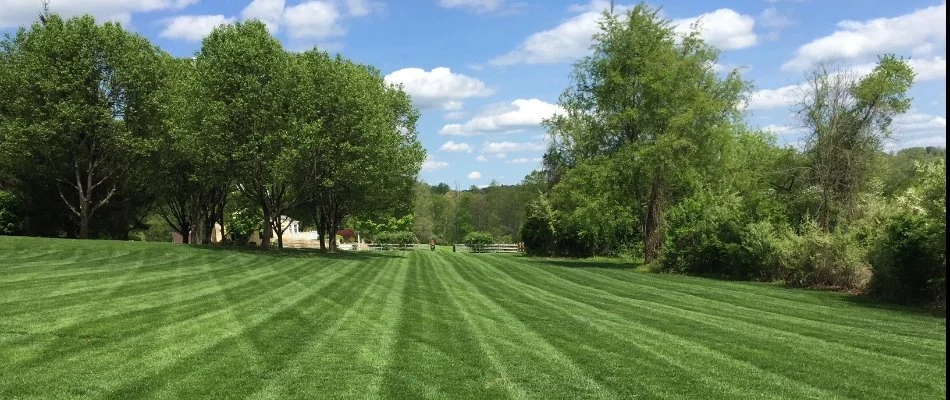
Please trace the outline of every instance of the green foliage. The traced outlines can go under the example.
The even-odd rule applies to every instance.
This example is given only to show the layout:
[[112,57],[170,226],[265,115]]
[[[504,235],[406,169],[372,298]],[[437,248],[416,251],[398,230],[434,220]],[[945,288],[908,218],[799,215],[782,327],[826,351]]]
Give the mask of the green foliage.
[[254,202],[241,195],[235,195],[228,204],[226,210],[226,229],[234,243],[240,245],[247,244],[252,233],[259,231],[262,227],[262,223],[261,212],[258,205]]
[[419,243],[414,233],[410,231],[384,231],[374,235],[374,242],[378,244],[389,245],[395,245],[400,247],[404,247],[412,244]]
[[18,233],[19,229],[20,207],[19,201],[14,194],[7,191],[0,190],[0,235],[10,235]]
[[[625,219],[630,214],[638,216],[632,230],[643,232],[645,259],[653,260],[661,247],[666,209],[696,188],[707,173],[721,165],[726,143],[731,139],[740,117],[739,104],[748,86],[735,70],[722,79],[712,68],[718,58],[718,51],[703,41],[697,25],[684,38],[676,32],[671,21],[663,17],[658,10],[641,3],[621,17],[605,14],[595,35],[591,55],[575,64],[571,87],[565,90],[558,103],[567,111],[546,121],[552,140],[552,148],[545,157],[548,169],[563,177],[564,169],[576,168],[588,161],[607,156],[623,167],[614,169],[618,183],[601,192],[592,193],[592,198],[609,197],[633,211],[618,216]],[[585,227],[576,226],[565,232],[564,239],[577,242],[568,249],[579,254],[602,251],[604,244],[591,242],[591,238],[606,236]],[[582,219],[573,219],[575,225],[580,225]]]
[[879,234],[872,237],[870,259],[874,274],[871,283],[871,293],[888,300],[918,305],[925,305],[946,311],[946,177],[945,160],[935,162],[918,166],[919,180],[895,202],[896,211],[885,220]]
[[698,194],[685,200],[669,211],[667,222],[666,243],[663,250],[662,267],[664,271],[702,275],[722,276],[739,279],[748,279],[754,276],[753,268],[745,261],[742,241],[743,216],[740,211],[739,199],[735,196],[714,196],[707,194]]
[[543,256],[548,256],[553,255],[556,239],[555,216],[550,203],[546,196],[542,195],[527,205],[527,215],[526,220],[521,229],[521,236],[522,240],[525,244],[525,252],[530,255]]
[[4,100],[0,104],[0,157],[13,176],[26,206],[24,220],[60,226],[26,226],[26,231],[46,234],[64,230],[72,236],[126,236],[134,221],[143,214],[152,194],[148,182],[147,163],[138,162],[148,155],[163,124],[159,91],[166,78],[165,55],[145,38],[113,22],[98,23],[89,15],[67,19],[52,14],[13,35],[6,35],[0,44],[0,89]]
[[862,292],[866,289],[870,276],[870,268],[868,264],[866,250],[851,234],[836,232],[830,233],[823,231],[817,222],[808,219],[800,228],[800,234],[791,233],[785,236],[782,243],[780,262],[781,273],[786,283],[791,286],[833,288]]
[[472,252],[480,252],[484,250],[485,246],[492,244],[495,242],[494,238],[491,233],[485,232],[471,232],[466,234],[462,242],[472,250]]

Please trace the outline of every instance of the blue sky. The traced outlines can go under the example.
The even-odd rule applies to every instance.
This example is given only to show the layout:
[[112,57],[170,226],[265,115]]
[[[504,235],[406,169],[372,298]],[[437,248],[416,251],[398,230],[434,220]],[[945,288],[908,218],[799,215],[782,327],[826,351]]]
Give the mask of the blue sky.
[[[380,68],[389,81],[403,83],[423,113],[418,130],[429,155],[420,177],[430,183],[446,182],[464,187],[492,182],[516,183],[537,166],[546,142],[539,122],[557,111],[557,96],[569,84],[570,63],[585,55],[600,12],[609,4],[605,1],[477,0],[234,0],[50,0],[52,10],[68,16],[89,13],[100,19],[118,20],[176,56],[190,56],[200,48],[200,39],[217,24],[251,18],[263,19],[289,50],[302,50],[316,46]],[[758,0],[752,1],[650,1],[678,26],[687,26],[701,16],[704,38],[724,51],[717,67],[724,71],[738,68],[756,86],[746,110],[748,124],[775,132],[781,143],[794,144],[800,140],[789,108],[808,68],[819,61],[831,61],[860,73],[869,70],[878,54],[889,53],[909,57],[918,75],[912,110],[897,121],[889,149],[922,145],[946,146],[946,3],[937,1],[859,1]],[[39,10],[41,0],[0,0],[0,32],[10,32],[33,21]],[[617,1],[620,10],[636,3]]]

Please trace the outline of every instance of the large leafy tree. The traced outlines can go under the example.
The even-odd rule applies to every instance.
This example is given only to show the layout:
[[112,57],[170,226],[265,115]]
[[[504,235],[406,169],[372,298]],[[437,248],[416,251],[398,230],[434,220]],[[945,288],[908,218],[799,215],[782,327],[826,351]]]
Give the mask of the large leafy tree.
[[554,145],[545,158],[548,170],[562,174],[564,165],[569,167],[607,154],[623,164],[621,184],[616,187],[642,221],[645,260],[650,261],[656,258],[661,247],[665,214],[668,206],[695,185],[704,171],[714,167],[740,118],[739,105],[747,87],[735,70],[723,79],[713,69],[719,53],[702,40],[697,26],[682,38],[674,30],[670,21],[660,16],[658,10],[641,4],[621,16],[606,13],[594,38],[593,54],[576,63],[571,86],[561,95],[560,104],[567,112],[547,121]]
[[[310,198],[312,211],[322,236],[330,234],[341,228],[345,217],[351,215],[367,221],[411,213],[413,186],[424,156],[424,151],[418,140],[415,125],[419,115],[404,91],[385,83],[380,72],[374,68],[352,62],[341,57],[332,58],[323,52],[309,51],[303,54],[300,64],[305,78],[301,85],[311,100],[307,109],[300,117],[306,120],[320,120],[324,133],[314,138],[315,145],[309,149],[307,166],[298,174],[300,182],[313,182],[301,186],[310,187],[313,194]],[[336,242],[330,241],[331,251]]]
[[196,80],[196,101],[201,103],[204,113],[200,127],[202,140],[216,144],[218,161],[234,174],[235,183],[241,192],[259,205],[265,222],[262,238],[262,246],[268,247],[275,223],[280,227],[281,213],[293,206],[296,187],[294,183],[296,169],[308,147],[313,134],[303,134],[319,128],[319,121],[302,121],[295,118],[302,103],[296,82],[300,77],[291,57],[260,20],[218,27],[204,39],[201,49],[195,57]]
[[164,78],[163,53],[142,36],[127,31],[118,24],[109,22],[99,25],[92,17],[86,16],[66,20],[54,14],[46,14],[28,29],[21,28],[14,36],[5,38],[1,46],[0,91],[5,97],[0,110],[0,140],[11,169],[20,182],[32,182],[33,187],[59,198],[77,222],[79,238],[90,237],[94,218],[99,210],[118,199],[127,202],[145,191],[136,172],[141,172],[137,160],[150,149],[151,144],[163,127],[157,93]]

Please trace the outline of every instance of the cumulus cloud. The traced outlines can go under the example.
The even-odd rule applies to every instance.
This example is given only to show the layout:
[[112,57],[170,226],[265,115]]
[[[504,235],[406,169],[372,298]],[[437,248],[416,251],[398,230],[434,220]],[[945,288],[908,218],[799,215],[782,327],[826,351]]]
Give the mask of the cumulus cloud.
[[486,133],[509,132],[539,125],[543,120],[564,111],[561,107],[536,99],[516,99],[509,104],[495,107],[461,124],[446,124],[439,132],[444,135],[453,135],[466,136]]
[[762,25],[769,28],[780,29],[786,28],[794,25],[796,22],[790,18],[778,12],[778,10],[774,7],[770,7],[761,13],[758,18]]
[[484,145],[482,149],[482,153],[506,153],[511,152],[534,151],[543,150],[547,147],[541,143],[522,142],[522,143],[502,141],[504,142],[490,142]]
[[606,4],[600,4],[596,6],[591,6],[587,11],[568,19],[552,29],[534,33],[524,40],[516,49],[489,61],[490,64],[497,65],[555,63],[572,61],[588,53],[591,43],[592,36],[598,29],[597,23],[601,16],[601,12]]
[[480,172],[476,171],[471,171],[467,176],[468,179],[473,180],[481,179],[482,175]]
[[893,129],[893,135],[887,146],[888,151],[900,148],[919,146],[937,146],[946,147],[946,116],[934,115],[913,111],[895,118]]
[[223,15],[182,15],[169,19],[165,28],[159,35],[161,37],[175,39],[181,39],[192,42],[200,41],[212,31],[217,26],[234,22],[234,18],[228,18]]
[[946,4],[916,10],[911,13],[891,18],[878,18],[862,22],[849,20],[838,22],[838,30],[829,35],[814,40],[800,47],[796,52],[794,57],[781,67],[786,70],[800,70],[808,68],[818,62],[830,60],[835,61],[859,59],[889,52],[897,52],[916,49],[933,49],[935,43],[945,47],[946,41]]
[[342,16],[335,3],[327,1],[310,1],[284,8],[283,20],[287,27],[289,33],[292,38],[308,38],[321,39],[342,35],[346,32],[339,23]]
[[280,24],[285,4],[285,0],[254,0],[241,11],[241,17],[246,20],[257,19],[265,23],[272,34],[277,32]]
[[457,152],[472,153],[473,151],[472,146],[466,143],[457,143],[453,141],[449,141],[440,146],[440,151],[447,152]]
[[689,32],[693,24],[699,21],[699,28],[702,38],[708,43],[722,50],[730,50],[751,47],[757,44],[758,40],[757,36],[753,30],[756,20],[750,16],[741,14],[731,9],[723,8],[691,18],[685,18],[674,21],[675,28],[679,33],[684,34]]
[[[182,9],[199,1],[197,0],[145,0],[139,1],[117,0],[86,0],[82,1],[53,1],[50,5],[50,10],[67,18],[85,14],[92,14],[98,21],[109,20],[128,24],[131,20],[132,13],[140,13]],[[35,21],[42,10],[42,3],[37,0],[0,0],[0,28],[8,28],[28,25]]]
[[474,97],[490,96],[493,92],[484,82],[466,75],[452,72],[450,68],[444,67],[437,67],[429,71],[419,68],[404,68],[393,72],[383,77],[387,82],[393,84],[402,84],[406,91],[420,108],[426,109],[439,108],[445,110],[459,110],[462,106],[461,100]]
[[449,166],[448,162],[436,160],[428,155],[420,168],[424,172],[429,172],[437,170],[442,169]]
[[[489,61],[492,65],[533,64],[569,62],[588,54],[592,41],[592,37],[597,31],[602,12],[610,6],[607,1],[593,1],[589,4],[572,6],[570,10],[578,14],[564,21],[556,27],[530,35],[515,49]],[[740,14],[730,9],[720,9],[697,17],[674,20],[677,31],[681,33],[688,32],[691,24],[701,18],[701,35],[708,42],[722,49],[735,49],[753,46],[758,42],[753,29],[756,20],[750,16]],[[614,13],[621,13],[629,10],[630,6],[615,6]]]
[[765,89],[754,91],[750,96],[746,108],[750,110],[756,110],[771,109],[785,107],[795,104],[802,96],[807,88],[806,84],[798,84],[785,86],[775,89]]
[[476,161],[480,162],[484,162],[488,161],[488,158],[483,155],[480,155],[476,157]]

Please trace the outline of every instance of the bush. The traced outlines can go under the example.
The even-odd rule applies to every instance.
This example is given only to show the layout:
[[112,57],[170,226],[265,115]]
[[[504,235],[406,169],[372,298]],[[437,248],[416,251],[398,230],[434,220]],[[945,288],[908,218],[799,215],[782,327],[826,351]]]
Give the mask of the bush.
[[397,245],[401,247],[405,247],[411,244],[417,243],[417,239],[414,233],[410,231],[387,231],[385,232],[381,232],[375,235],[375,243],[387,245]]
[[870,258],[874,274],[871,284],[871,293],[887,300],[914,305],[927,305],[942,311],[946,311],[946,176],[945,161],[941,159],[931,163],[917,165],[919,179],[889,208],[896,210],[888,216],[878,234],[869,236],[872,247]]
[[843,233],[827,233],[822,231],[814,221],[807,220],[802,225],[800,234],[788,233],[782,242],[780,254],[780,263],[781,275],[789,286],[843,289],[860,292],[866,289],[870,276],[870,268],[868,264],[866,251],[853,236]]
[[342,237],[342,238],[345,243],[349,243],[353,242],[356,238],[356,233],[351,229],[343,229],[338,231],[337,230],[337,235]]
[[546,197],[542,195],[527,205],[526,221],[521,228],[521,236],[522,240],[525,244],[525,250],[528,255],[547,256],[552,255],[555,244],[555,239],[556,233],[555,229],[554,214],[550,204]]
[[19,230],[19,202],[15,195],[6,191],[0,191],[0,235],[9,235],[17,233]]
[[494,238],[490,233],[484,232],[469,232],[463,239],[463,243],[467,246],[474,252],[480,252],[484,250],[485,246],[489,245],[494,243]]
[[753,270],[741,244],[742,238],[742,225],[739,220],[740,211],[738,199],[734,196],[717,196],[702,194],[687,199],[670,210],[667,216],[667,228],[660,266],[663,271],[708,276],[716,276],[737,279],[748,279],[753,277]]
[[781,261],[782,257],[781,238],[785,233],[769,222],[765,221],[746,224],[741,233],[741,246],[745,265],[749,266],[750,278],[762,281],[772,281],[781,278]]

